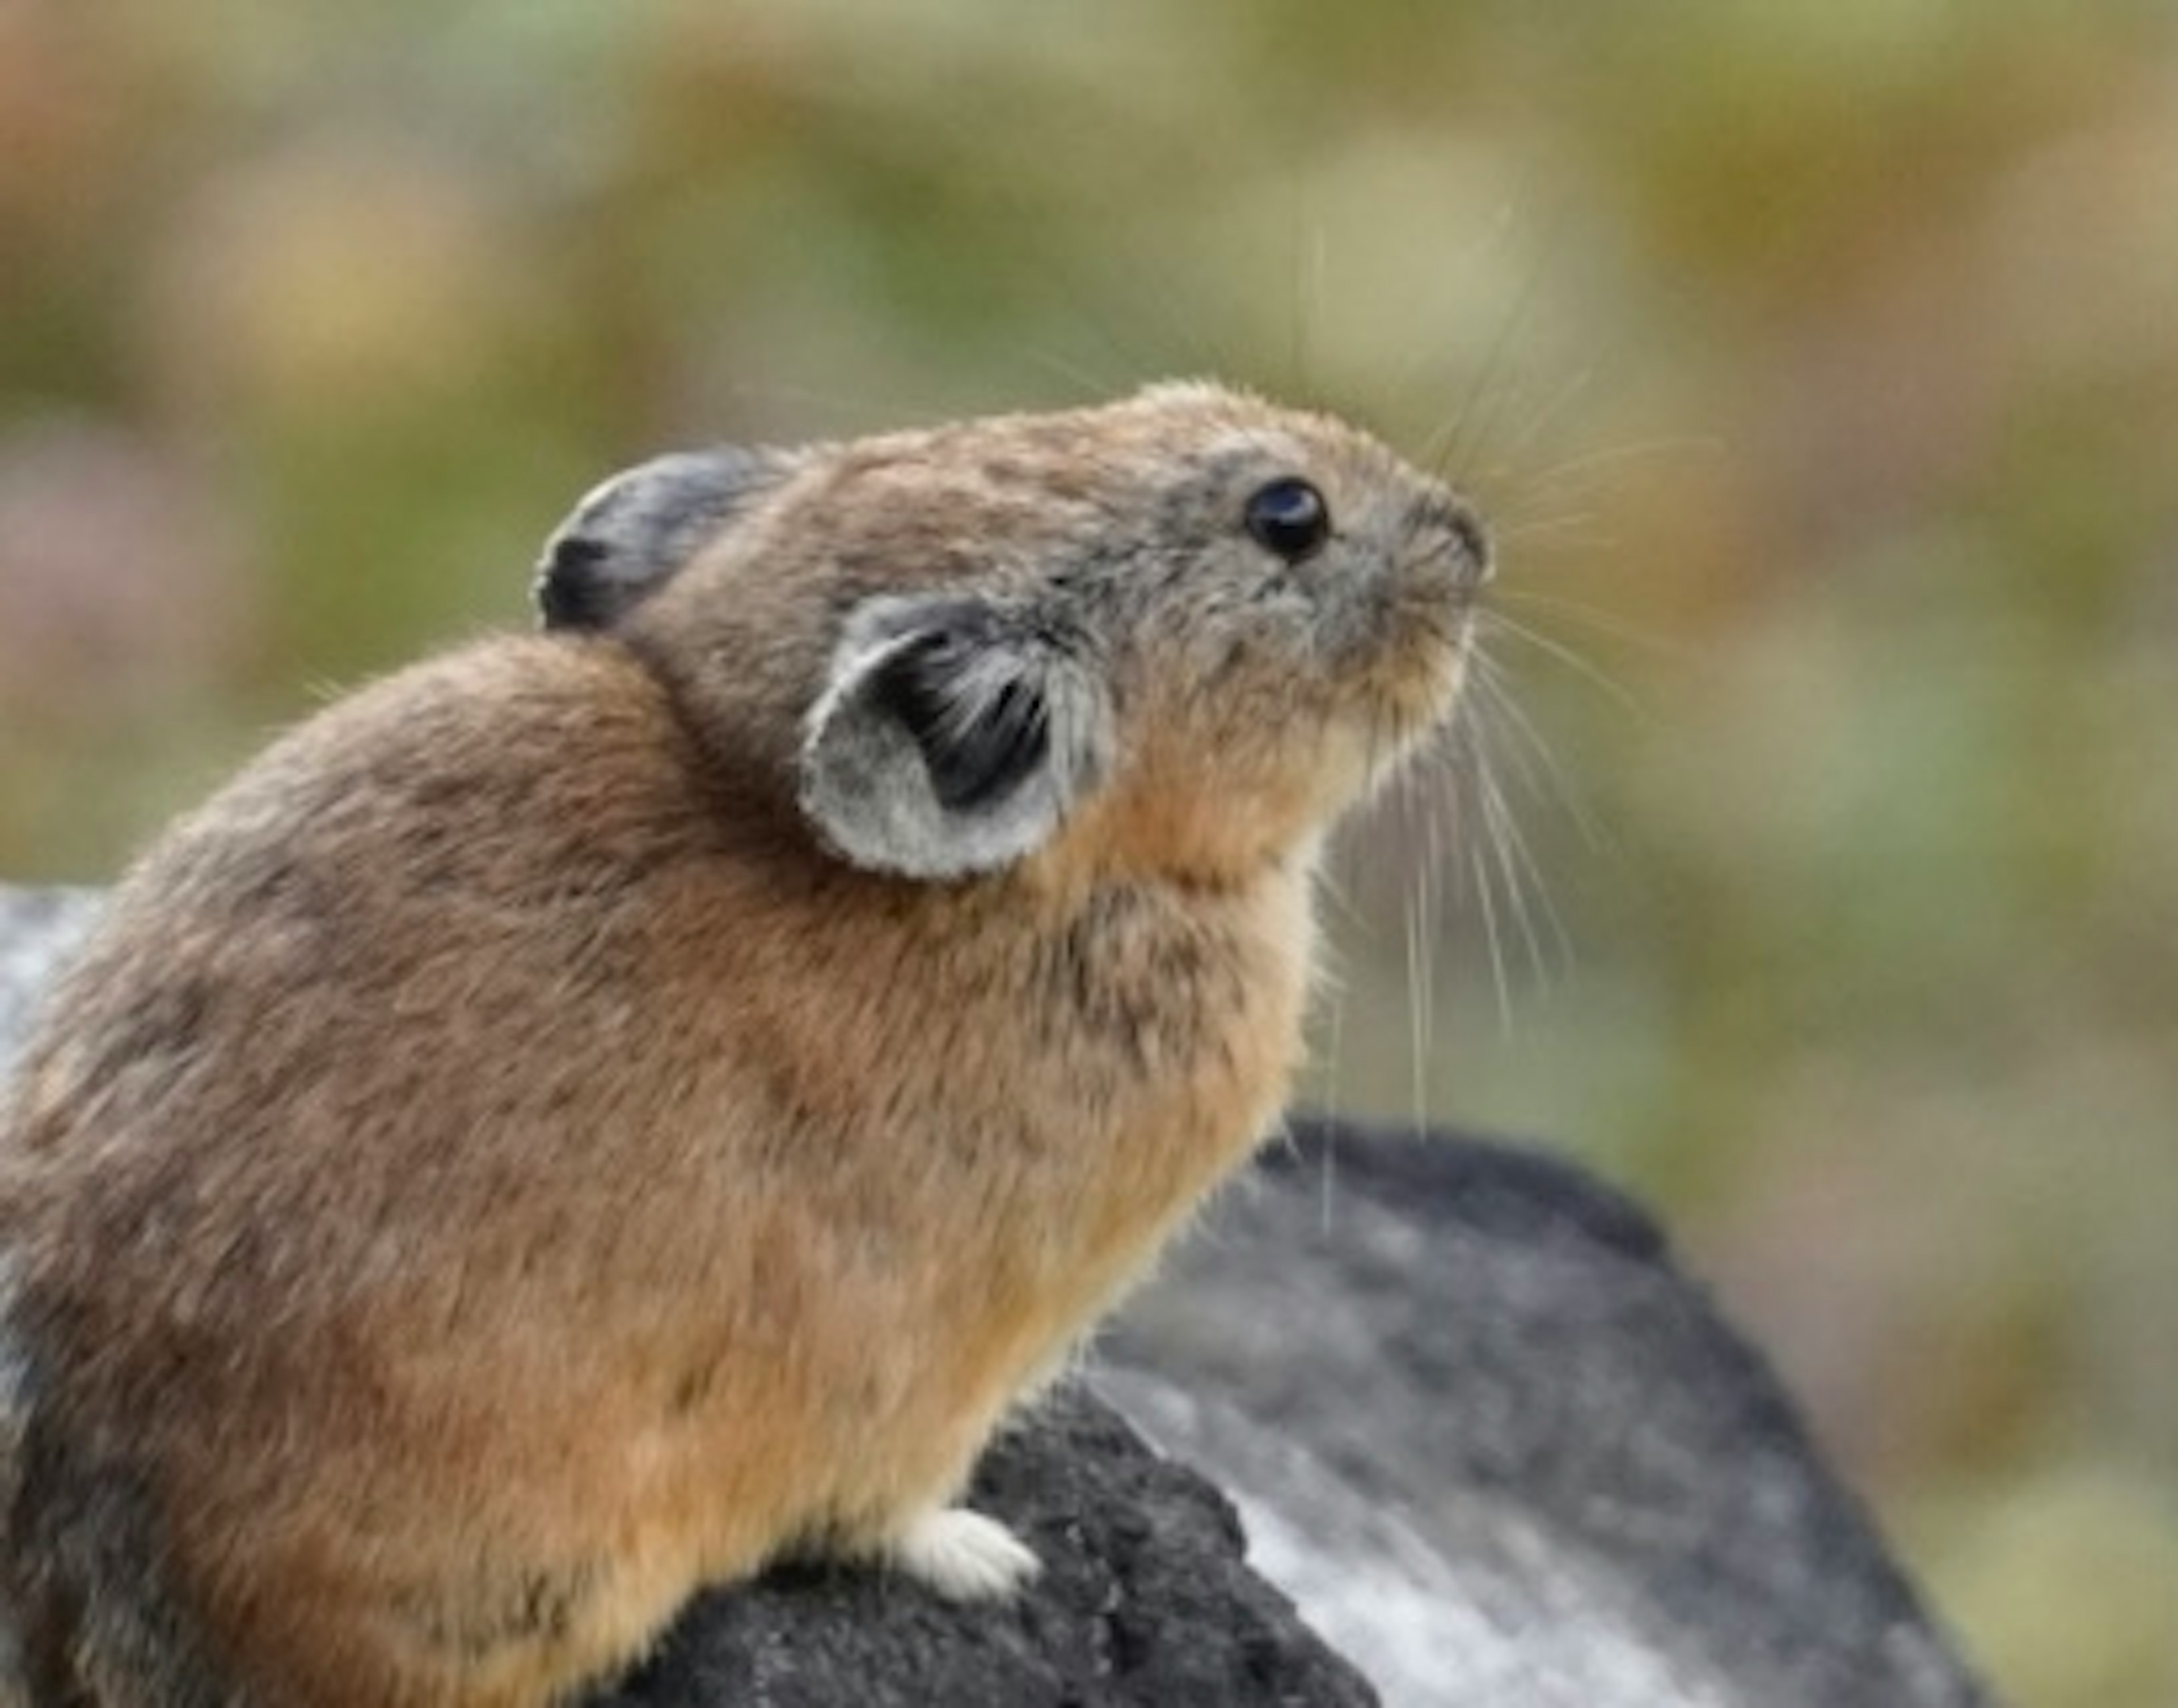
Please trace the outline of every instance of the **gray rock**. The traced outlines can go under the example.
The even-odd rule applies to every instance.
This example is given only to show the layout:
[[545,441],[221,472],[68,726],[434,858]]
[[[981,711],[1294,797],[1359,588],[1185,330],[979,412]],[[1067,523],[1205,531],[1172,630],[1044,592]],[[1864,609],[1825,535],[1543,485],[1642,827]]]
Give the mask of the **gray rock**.
[[1304,1629],[1286,1598],[1243,1566],[1241,1528],[1230,1504],[1201,1479],[1150,1452],[1111,1411],[1076,1389],[1050,1398],[987,1453],[971,1498],[978,1509],[1004,1517],[1042,1556],[1044,1573],[1021,1601],[1004,1607],[959,1607],[873,1572],[836,1568],[776,1571],[754,1585],[702,1597],[670,1636],[652,1665],[592,1708],[729,1704],[742,1708],[1201,1708],[1370,1707],[1378,1698],[1358,1673]]
[[1853,1496],[1831,1474],[1775,1374],[1678,1266],[1655,1223],[1623,1196],[1545,1150],[1299,1116],[1107,1338],[1105,1390],[1155,1438],[1210,1472],[1236,1498],[1255,1537],[1257,1562],[1379,1686],[1390,1708],[1973,1708],[1990,1701],[1931,1620]]
[[[1990,1700],[1929,1617],[1852,1496],[1830,1474],[1774,1375],[1677,1264],[1657,1226],[1630,1202],[1545,1151],[1299,1117],[1106,1338],[1090,1379],[1150,1435],[1217,1476],[1245,1519],[1256,1562],[1399,1708],[1977,1708]],[[699,1600],[648,1667],[605,1704],[848,1705],[1365,1704],[1377,1699],[1241,1561],[1241,1529],[1223,1497],[1143,1444],[1093,1398],[1070,1389],[1043,1405],[986,1455],[976,1498],[1029,1536],[1048,1563],[1045,1579],[1015,1607],[957,1609],[865,1571],[800,1569]],[[96,910],[90,893],[0,892],[0,1070],[30,1003]]]

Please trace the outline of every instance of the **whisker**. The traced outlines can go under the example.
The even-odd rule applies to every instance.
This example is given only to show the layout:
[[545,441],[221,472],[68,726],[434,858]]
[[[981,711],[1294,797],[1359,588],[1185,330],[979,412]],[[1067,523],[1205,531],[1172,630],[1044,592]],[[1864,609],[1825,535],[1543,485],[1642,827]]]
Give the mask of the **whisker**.
[[1508,441],[1496,462],[1472,472],[1477,482],[1493,482],[1502,479],[1514,483],[1516,491],[1530,488],[1535,483],[1531,478],[1517,472],[1517,457],[1537,440],[1569,405],[1590,388],[1594,378],[1593,370],[1583,370],[1571,376],[1535,411],[1529,423]]
[[1655,456],[1686,451],[1721,454],[1727,448],[1726,440],[1717,435],[1674,435],[1600,449],[1537,469],[1520,472],[1513,478],[1524,489],[1559,483],[1568,476],[1611,468]]
[[1074,386],[1082,401],[1092,401],[1110,397],[1118,388],[1108,376],[1102,376],[1081,363],[1043,347],[1026,347],[1021,353],[1031,366]]
[[1586,527],[1606,519],[1602,513],[1595,510],[1501,514],[1492,521],[1491,532],[1497,543],[1565,534],[1569,531]]
[[1480,620],[1491,628],[1530,645],[1571,669],[1624,709],[1637,717],[1645,718],[1645,713],[1634,696],[1626,687],[1574,649],[1499,610],[1480,613]]
[[1326,865],[1316,875],[1317,891],[1332,909],[1339,915],[1346,925],[1358,930],[1365,929],[1367,922],[1365,915],[1354,902],[1343,886]]
[[1539,284],[1550,258],[1551,244],[1541,243],[1486,354],[1469,407],[1454,418],[1458,423],[1441,458],[1433,458],[1431,464],[1455,486],[1467,487],[1475,460],[1480,459],[1502,413],[1505,401],[1513,390],[1506,379],[1513,339],[1524,331],[1526,322],[1540,297]]
[[[1336,1143],[1327,1141],[1323,1147],[1319,1181],[1319,1236],[1327,1240],[1332,1232],[1336,1170]],[[1333,1106],[1337,1107],[1337,1100],[1333,1097]]]
[[[1320,947],[1317,970],[1318,987],[1327,1010],[1325,1043],[1326,1063],[1322,1083],[1326,1107],[1335,1110],[1341,1106],[1345,1022],[1351,985],[1343,966],[1333,964],[1333,951]],[[1321,1233],[1329,1236],[1332,1211],[1332,1165],[1330,1147],[1325,1147],[1321,1202]],[[1290,1128],[1283,1116],[1280,1124],[1289,1148],[1292,1143]]]
[[1493,588],[1492,602],[1509,602],[1531,607],[1582,625],[1612,640],[1637,647],[1661,658],[1683,659],[1691,654],[1688,647],[1632,626],[1600,608],[1579,601],[1525,588]]
[[1519,936],[1527,952],[1530,969],[1542,985],[1548,983],[1522,880],[1523,875],[1510,856],[1505,827],[1500,810],[1492,810],[1491,784],[1486,759],[1477,778],[1484,809],[1485,842],[1504,891],[1507,903]]
[[1624,537],[1614,533],[1570,532],[1554,535],[1540,547],[1557,559],[1568,559],[1579,558],[1623,560],[1625,547]]
[[1497,1003],[1502,1034],[1509,1038],[1514,1033],[1508,980],[1489,873],[1479,843],[1470,840],[1467,846],[1468,861],[1475,875]]
[[1437,877],[1437,818],[1426,794],[1420,821],[1426,856],[1415,875],[1423,953],[1423,1011],[1419,1027],[1424,1043],[1422,1079],[1426,1096],[1431,1082],[1430,1069],[1434,1056],[1436,1037],[1437,954],[1441,936],[1441,910]]
[[1406,906],[1405,955],[1409,993],[1410,1089],[1413,1116],[1417,1132],[1426,1129],[1426,1083],[1427,1035],[1425,1021],[1426,1004],[1421,985],[1420,927],[1413,894],[1409,893]]
[[1508,739],[1502,753],[1516,767],[1518,777],[1533,795],[1549,794],[1565,808],[1590,848],[1601,848],[1603,840],[1572,778],[1551,743],[1505,685],[1493,663],[1477,660],[1485,665],[1474,678],[1478,697],[1477,713],[1498,718]]
[[1527,898],[1533,894],[1558,952],[1559,967],[1569,970],[1577,961],[1569,933],[1550,892],[1548,882],[1508,799],[1486,762],[1479,778],[1486,820],[1491,827],[1491,838],[1517,906],[1518,921],[1538,981],[1547,988],[1551,977]]
[[[1446,752],[1453,769],[1454,787],[1447,797],[1449,829],[1458,853],[1470,845],[1474,827],[1480,819],[1474,781],[1485,761],[1485,750],[1489,736],[1486,708],[1470,696],[1464,698]],[[1464,906],[1469,902],[1469,886],[1473,875],[1469,861],[1455,858],[1452,862],[1458,898]]]

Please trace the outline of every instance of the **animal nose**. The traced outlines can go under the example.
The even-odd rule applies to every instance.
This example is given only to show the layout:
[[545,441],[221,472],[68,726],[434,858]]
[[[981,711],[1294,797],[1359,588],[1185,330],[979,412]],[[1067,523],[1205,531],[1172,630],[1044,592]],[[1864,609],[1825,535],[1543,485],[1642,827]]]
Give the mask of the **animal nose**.
[[1476,510],[1447,490],[1431,490],[1416,502],[1411,522],[1418,538],[1449,537],[1464,563],[1463,579],[1476,587],[1486,584],[1494,576],[1495,560],[1489,531]]

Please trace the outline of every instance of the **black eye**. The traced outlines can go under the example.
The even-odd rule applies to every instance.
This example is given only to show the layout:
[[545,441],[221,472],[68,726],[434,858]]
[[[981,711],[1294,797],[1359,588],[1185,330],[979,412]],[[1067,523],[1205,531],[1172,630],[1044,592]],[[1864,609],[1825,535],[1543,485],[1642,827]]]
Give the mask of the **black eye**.
[[1298,563],[1320,548],[1330,533],[1329,510],[1320,491],[1303,479],[1287,477],[1272,481],[1256,490],[1247,500],[1244,519],[1248,532],[1258,543],[1288,563]]

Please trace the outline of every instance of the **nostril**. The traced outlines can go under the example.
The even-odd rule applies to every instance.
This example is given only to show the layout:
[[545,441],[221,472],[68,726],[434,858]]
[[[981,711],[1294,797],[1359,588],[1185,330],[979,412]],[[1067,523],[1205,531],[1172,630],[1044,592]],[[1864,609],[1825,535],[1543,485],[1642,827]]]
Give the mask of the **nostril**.
[[1418,532],[1428,534],[1450,534],[1462,555],[1468,560],[1475,583],[1487,582],[1494,570],[1494,557],[1489,531],[1479,516],[1466,505],[1446,493],[1425,498],[1418,508],[1415,521]]
[[1495,573],[1494,550],[1488,529],[1479,516],[1464,505],[1455,505],[1448,526],[1459,541],[1463,553],[1474,566],[1477,584],[1487,583]]

